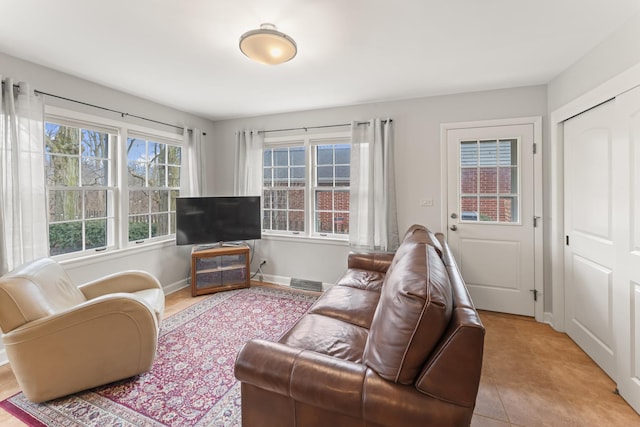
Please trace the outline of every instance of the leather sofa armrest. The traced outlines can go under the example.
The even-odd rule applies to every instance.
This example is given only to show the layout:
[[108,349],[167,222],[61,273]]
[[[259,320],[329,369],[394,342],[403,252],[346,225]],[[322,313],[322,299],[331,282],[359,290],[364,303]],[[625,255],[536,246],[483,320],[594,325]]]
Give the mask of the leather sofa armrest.
[[13,370],[23,391],[30,401],[40,402],[131,376],[149,370],[153,362],[157,346],[157,320],[152,310],[140,299],[128,294],[113,294],[91,300],[69,309],[25,324],[4,335],[3,340]]
[[390,265],[395,253],[391,252],[351,252],[348,256],[348,268],[359,269],[382,272],[382,273],[386,273]]
[[273,392],[316,407],[358,418],[362,415],[364,377],[367,370],[366,366],[311,351],[291,348],[283,344],[259,340],[252,340],[246,343],[236,359],[235,374],[239,381]]
[[131,293],[149,289],[162,289],[160,282],[152,275],[143,271],[125,271],[109,275],[82,285],[78,287],[87,299],[92,299],[104,295],[115,293]]

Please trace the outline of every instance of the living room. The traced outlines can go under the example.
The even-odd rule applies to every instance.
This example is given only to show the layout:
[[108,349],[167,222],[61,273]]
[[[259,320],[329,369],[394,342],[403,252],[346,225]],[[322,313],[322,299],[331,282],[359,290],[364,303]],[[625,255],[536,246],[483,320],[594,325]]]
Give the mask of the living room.
[[[203,195],[232,195],[234,191],[236,132],[247,129],[266,130],[302,128],[279,135],[316,134],[325,132],[312,127],[364,121],[375,117],[392,119],[394,124],[398,227],[401,233],[413,224],[423,224],[435,231],[446,231],[449,227],[446,213],[442,154],[443,124],[476,123],[506,119],[540,117],[542,124],[541,142],[542,186],[536,190],[542,199],[541,216],[543,267],[534,319],[551,324],[556,330],[565,331],[564,289],[562,257],[564,228],[556,219],[563,216],[558,188],[562,186],[559,166],[562,156],[558,149],[558,123],[640,84],[638,69],[640,61],[638,1],[620,3],[619,9],[591,2],[589,20],[582,18],[582,32],[574,38],[589,39],[589,44],[567,43],[567,52],[557,54],[555,61],[564,65],[551,74],[537,75],[526,83],[500,76],[485,62],[477,66],[479,75],[487,71],[485,86],[460,86],[399,93],[390,92],[375,98],[311,102],[317,93],[297,83],[296,62],[320,63],[326,60],[304,50],[306,46],[299,40],[299,54],[290,63],[269,68],[249,61],[237,48],[237,40],[243,32],[261,24],[263,17],[256,12],[255,21],[243,18],[251,26],[231,35],[232,45],[224,47],[224,54],[234,56],[233,63],[267,75],[257,79],[264,87],[276,80],[290,84],[282,89],[306,100],[291,106],[277,103],[278,95],[261,96],[260,90],[248,90],[240,83],[232,89],[238,98],[246,97],[255,106],[242,111],[227,99],[227,104],[216,100],[215,91],[225,92],[226,82],[216,82],[215,60],[211,60],[208,81],[199,83],[208,89],[201,92],[189,86],[171,103],[159,88],[175,83],[154,75],[153,69],[164,65],[135,57],[111,59],[120,46],[116,41],[107,52],[108,74],[146,73],[146,84],[133,91],[113,83],[103,76],[97,78],[29,52],[19,37],[12,36],[10,25],[0,34],[0,75],[16,82],[27,81],[34,90],[123,112],[127,115],[110,112],[45,95],[45,104],[50,114],[71,111],[78,115],[95,116],[181,136],[181,130],[135,118],[139,116],[181,127],[196,128],[203,131],[203,154],[207,166],[204,172]],[[256,245],[251,271],[256,271],[261,259],[268,261],[261,269],[265,281],[286,284],[293,277],[333,284],[343,274],[350,249],[347,241],[338,239],[320,241],[314,238],[265,235]],[[83,283],[117,271],[133,268],[147,271],[158,278],[167,294],[187,286],[190,266],[189,248],[178,246],[170,239],[139,247],[127,247],[83,257],[62,259],[64,266],[75,281]],[[535,13],[536,20],[531,26],[542,30],[554,16],[569,16],[552,2],[545,2],[546,9]],[[72,31],[65,40],[75,42],[81,61],[103,61],[103,53],[85,45]],[[305,24],[287,27],[286,11],[280,11],[283,21],[274,23],[297,40]],[[470,50],[486,51],[487,57],[502,58],[486,46],[469,45]],[[340,44],[339,36],[347,38],[348,30],[340,26],[329,39]],[[173,77],[178,81],[190,80],[187,62],[183,60],[183,74]],[[528,45],[524,47],[535,58],[545,46]],[[57,29],[46,23],[34,26],[47,34]],[[402,45],[405,40],[395,42],[404,56],[413,56]],[[175,44],[170,54],[180,58],[181,45]],[[135,45],[140,55],[152,44]],[[579,7],[581,2],[567,1],[562,5]],[[536,69],[536,58],[524,67]],[[459,63],[460,67],[475,67],[476,63]],[[608,12],[615,24],[603,19]],[[334,74],[340,74],[340,65],[334,65]],[[492,7],[503,7],[505,2],[496,2]],[[195,55],[208,55],[199,48]],[[465,22],[470,22],[474,16],[464,16]],[[358,76],[349,76],[355,86]],[[424,7],[413,4],[421,13]],[[411,14],[410,6],[402,16]],[[130,64],[121,68],[113,64]],[[270,98],[275,106],[269,110]],[[162,52],[165,46],[155,47]]]

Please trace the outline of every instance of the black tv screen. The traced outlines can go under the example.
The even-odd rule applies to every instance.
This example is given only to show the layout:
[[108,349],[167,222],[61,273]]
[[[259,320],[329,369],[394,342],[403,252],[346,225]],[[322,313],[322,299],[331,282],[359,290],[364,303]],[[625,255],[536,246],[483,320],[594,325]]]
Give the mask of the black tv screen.
[[180,197],[176,199],[176,245],[205,244],[261,239],[261,205],[259,196],[231,196],[227,197]]

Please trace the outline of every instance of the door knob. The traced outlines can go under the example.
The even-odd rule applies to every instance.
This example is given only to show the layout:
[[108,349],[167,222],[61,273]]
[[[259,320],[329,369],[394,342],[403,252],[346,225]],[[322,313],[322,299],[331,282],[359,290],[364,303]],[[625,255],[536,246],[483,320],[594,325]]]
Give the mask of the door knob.
[[457,226],[456,225],[452,225],[451,227],[450,225],[450,230],[455,231],[457,230]]

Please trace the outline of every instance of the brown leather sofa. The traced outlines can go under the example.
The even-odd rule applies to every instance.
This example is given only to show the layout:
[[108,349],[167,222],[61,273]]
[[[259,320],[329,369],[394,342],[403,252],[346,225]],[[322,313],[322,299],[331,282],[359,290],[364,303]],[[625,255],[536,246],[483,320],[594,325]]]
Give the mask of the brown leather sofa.
[[119,272],[77,287],[62,267],[54,259],[42,258],[18,267],[0,278],[0,329],[4,334],[2,338],[11,367],[25,396],[33,402],[41,402],[129,377],[150,370],[155,356],[159,329],[164,310],[164,293],[158,280],[146,272],[138,271]]
[[470,426],[480,380],[485,332],[453,257],[441,233],[436,236],[424,227],[416,225],[410,228],[395,254],[350,254],[346,273],[277,343],[258,340],[249,341],[237,356],[234,375],[241,381],[243,426],[299,426],[303,427],[384,426]]

